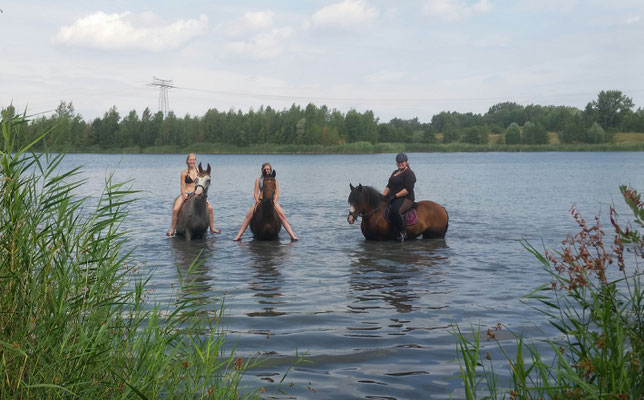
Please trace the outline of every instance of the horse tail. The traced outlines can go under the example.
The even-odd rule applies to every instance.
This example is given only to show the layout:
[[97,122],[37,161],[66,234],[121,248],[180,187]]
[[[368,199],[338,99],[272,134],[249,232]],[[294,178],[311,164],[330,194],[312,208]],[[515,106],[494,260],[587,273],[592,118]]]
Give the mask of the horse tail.
[[445,227],[442,234],[443,234],[444,237],[448,229],[449,223],[449,215],[445,207],[441,206],[445,212],[446,216],[446,222]]

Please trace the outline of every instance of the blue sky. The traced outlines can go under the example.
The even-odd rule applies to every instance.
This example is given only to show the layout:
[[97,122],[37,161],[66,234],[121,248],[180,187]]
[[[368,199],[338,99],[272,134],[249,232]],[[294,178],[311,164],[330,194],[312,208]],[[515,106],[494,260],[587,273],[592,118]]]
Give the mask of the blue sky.
[[298,104],[304,106],[311,102],[344,112],[372,110],[380,120],[417,117],[424,122],[441,111],[485,113],[491,105],[508,100],[522,104],[567,105],[582,108],[602,90],[620,90],[644,109],[644,0],[588,1],[546,0],[503,1],[487,0],[425,0],[396,2],[375,0],[314,1],[85,1],[0,1],[0,107],[12,105],[29,113],[51,112],[62,101],[70,102],[87,121],[100,116],[114,105],[123,117],[131,110],[158,109],[159,89],[147,85],[154,77],[172,80],[176,88],[169,90],[169,106],[178,116],[203,114],[210,108],[246,111],[268,105],[279,110]]

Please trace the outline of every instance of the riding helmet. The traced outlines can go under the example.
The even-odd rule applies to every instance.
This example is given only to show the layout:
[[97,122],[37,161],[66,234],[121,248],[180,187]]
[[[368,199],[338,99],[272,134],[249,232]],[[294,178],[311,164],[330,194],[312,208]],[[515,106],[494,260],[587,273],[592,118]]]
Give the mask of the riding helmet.
[[408,161],[408,157],[407,156],[404,152],[401,152],[397,154],[396,158],[396,162],[399,163]]

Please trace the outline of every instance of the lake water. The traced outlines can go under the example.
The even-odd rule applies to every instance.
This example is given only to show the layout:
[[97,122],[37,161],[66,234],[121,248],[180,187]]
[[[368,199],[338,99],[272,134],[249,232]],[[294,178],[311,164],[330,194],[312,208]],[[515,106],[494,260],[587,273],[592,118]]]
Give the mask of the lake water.
[[[628,184],[644,191],[644,152],[622,153],[495,153],[409,154],[409,162],[417,177],[416,199],[432,199],[447,208],[450,218],[446,239],[376,243],[364,241],[359,225],[347,224],[349,183],[370,185],[382,190],[395,166],[393,154],[365,155],[198,155],[198,160],[213,167],[209,198],[215,209],[215,225],[224,232],[196,242],[167,237],[173,200],[179,193],[179,173],[185,166],[185,155],[67,155],[63,167],[84,165],[83,174],[90,182],[81,189],[84,194],[98,195],[108,173],[113,172],[117,181],[131,179],[134,189],[142,190],[125,226],[135,232],[128,243],[136,247],[135,261],[143,262],[142,271],[154,273],[149,287],[153,301],[170,302],[176,297],[177,267],[185,271],[201,249],[207,258],[199,271],[199,280],[215,296],[225,296],[227,306],[224,324],[230,343],[244,357],[263,355],[270,360],[265,366],[249,371],[244,383],[248,388],[267,387],[267,394],[279,398],[358,399],[414,399],[462,397],[456,357],[452,325],[457,324],[466,331],[480,323],[483,330],[499,323],[535,338],[552,333],[544,317],[516,299],[548,280],[538,262],[520,245],[523,238],[538,248],[558,248],[566,234],[578,231],[569,211],[574,203],[588,220],[601,214],[608,234],[608,207],[613,202],[627,216],[617,185]],[[291,243],[283,230],[280,242],[254,242],[249,229],[241,243],[231,241],[253,201],[252,186],[263,161],[271,161],[280,184],[280,202],[300,241]],[[306,355],[307,361],[290,370],[283,384],[277,385],[297,353]]]

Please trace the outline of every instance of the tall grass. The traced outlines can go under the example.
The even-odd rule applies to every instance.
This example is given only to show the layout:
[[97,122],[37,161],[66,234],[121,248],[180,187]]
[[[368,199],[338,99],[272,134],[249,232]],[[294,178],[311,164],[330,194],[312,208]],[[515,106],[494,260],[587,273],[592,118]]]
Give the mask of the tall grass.
[[[31,144],[17,149],[16,140],[27,120],[23,117],[2,121],[2,143],[0,157],[0,399],[82,398],[202,398],[237,399],[243,397],[256,397],[258,393],[240,394],[240,379],[248,363],[224,351],[225,337],[217,325],[222,306],[207,299],[189,279],[190,271],[181,278],[176,302],[166,307],[146,303],[146,278],[140,278],[131,283],[136,272],[123,245],[126,238],[121,226],[134,193],[123,183],[116,183],[108,178],[97,205],[91,208],[86,199],[73,194],[83,183],[77,169],[57,174],[63,155],[28,154]],[[210,306],[204,310],[203,302],[210,302]]]
[[[480,330],[475,330],[472,339],[465,338],[458,327],[455,333],[458,341],[457,352],[467,399],[486,398],[537,399],[644,399],[644,321],[640,263],[644,258],[644,205],[639,194],[633,188],[622,186],[620,189],[625,201],[633,213],[635,228],[629,224],[621,226],[615,209],[611,207],[610,220],[614,233],[613,241],[605,243],[605,234],[597,218],[594,224],[588,224],[573,207],[572,213],[581,231],[564,239],[562,251],[540,253],[526,242],[524,247],[534,255],[551,277],[551,282],[544,284],[524,298],[546,316],[560,336],[542,342],[528,342],[517,334],[512,345],[516,350],[513,356],[500,341],[496,342],[502,354],[502,360],[496,362],[487,354],[489,360],[487,369],[479,360],[480,346]],[[502,386],[492,367],[504,363],[508,365],[511,379]],[[495,330],[487,330],[488,340],[496,340]]]

